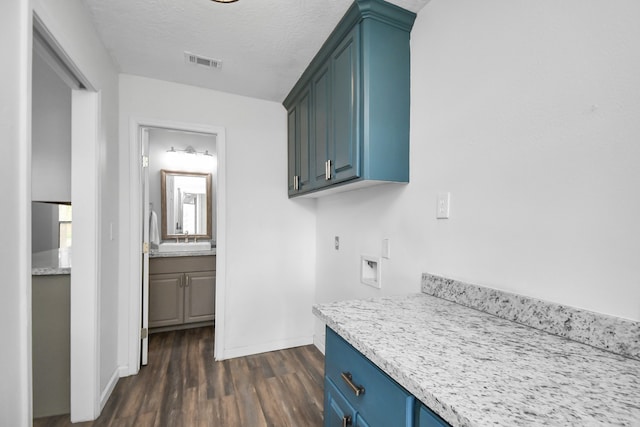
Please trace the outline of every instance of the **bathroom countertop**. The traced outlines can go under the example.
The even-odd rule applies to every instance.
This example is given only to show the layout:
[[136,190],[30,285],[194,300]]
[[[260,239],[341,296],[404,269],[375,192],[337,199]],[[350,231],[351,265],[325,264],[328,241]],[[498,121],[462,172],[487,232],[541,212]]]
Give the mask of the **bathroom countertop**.
[[412,394],[453,426],[572,426],[615,425],[640,426],[640,360],[603,350],[508,320],[434,296],[422,293],[400,297],[386,297],[368,300],[343,301],[316,305],[312,310],[318,317]]
[[212,248],[211,250],[199,251],[191,251],[169,252],[159,252],[156,250],[152,249],[149,254],[150,259],[151,258],[178,257],[206,256],[216,255],[216,248]]
[[72,252],[71,248],[67,248],[63,249],[56,249],[34,253],[32,255],[32,275],[36,276],[43,275],[69,275],[71,272],[72,256]]

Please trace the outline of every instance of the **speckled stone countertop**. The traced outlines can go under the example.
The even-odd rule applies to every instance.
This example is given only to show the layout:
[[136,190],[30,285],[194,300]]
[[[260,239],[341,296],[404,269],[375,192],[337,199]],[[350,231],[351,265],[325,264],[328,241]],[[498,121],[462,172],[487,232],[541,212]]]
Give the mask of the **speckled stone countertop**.
[[209,256],[216,255],[216,248],[212,248],[211,250],[197,251],[192,251],[170,252],[160,252],[152,249],[149,254],[150,258],[177,257],[198,256]]
[[32,255],[32,275],[69,275],[71,271],[72,252],[70,247],[65,249],[56,249],[34,253]]
[[640,361],[606,351],[542,331],[437,297],[422,293],[401,297],[387,297],[370,300],[343,301],[313,306],[316,315],[412,394],[453,426],[574,426],[613,425],[640,426]]

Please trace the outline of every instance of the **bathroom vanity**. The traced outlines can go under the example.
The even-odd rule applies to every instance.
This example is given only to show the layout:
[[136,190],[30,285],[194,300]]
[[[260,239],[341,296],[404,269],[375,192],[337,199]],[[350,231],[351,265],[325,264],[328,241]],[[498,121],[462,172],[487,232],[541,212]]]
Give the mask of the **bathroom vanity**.
[[173,253],[151,253],[149,263],[149,324],[150,332],[158,332],[167,330],[191,328],[213,324],[215,317],[216,249],[208,251]]

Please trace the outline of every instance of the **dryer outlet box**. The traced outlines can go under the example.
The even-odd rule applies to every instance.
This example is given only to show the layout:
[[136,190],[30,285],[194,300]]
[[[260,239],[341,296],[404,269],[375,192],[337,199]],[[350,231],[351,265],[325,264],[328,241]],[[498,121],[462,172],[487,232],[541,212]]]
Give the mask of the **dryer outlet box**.
[[360,274],[361,282],[370,286],[380,289],[381,287],[381,258],[363,255],[361,257],[361,263]]

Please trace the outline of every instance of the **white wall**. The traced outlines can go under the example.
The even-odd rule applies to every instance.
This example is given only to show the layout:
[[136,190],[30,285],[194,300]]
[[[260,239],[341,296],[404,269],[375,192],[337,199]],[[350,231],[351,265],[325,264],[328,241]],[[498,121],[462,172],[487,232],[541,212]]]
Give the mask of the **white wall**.
[[35,51],[33,55],[32,144],[32,201],[71,202],[71,89],[41,57]]
[[[640,16],[640,3],[632,1],[543,1],[530,2],[451,0],[432,0],[419,14],[412,32],[411,127],[411,183],[403,187],[372,188],[319,199],[317,225],[317,301],[420,291],[420,272],[429,272],[508,291],[640,321],[640,198],[638,193],[640,148],[640,30],[636,17]],[[391,238],[391,259],[384,261],[381,292],[359,283],[358,266],[360,253],[380,255],[382,238]],[[435,220],[436,192],[451,191],[451,219]],[[341,251],[333,250],[333,235],[341,236]]]
[[0,270],[3,276],[2,297],[0,301],[0,321],[3,327],[0,363],[0,425],[22,427],[30,425],[32,408],[31,403],[31,320],[29,315],[31,302],[31,209],[30,130],[31,92],[31,3],[27,0],[5,0],[0,3],[0,50],[4,63],[0,70],[0,136],[3,152],[3,164],[0,170],[0,181],[11,184],[11,191],[5,191],[0,212],[0,223],[8,225],[3,232],[3,242],[12,242],[11,245],[0,245]]
[[32,252],[35,253],[59,248],[59,204],[34,202],[31,205],[31,221],[32,225],[31,229],[32,235],[31,240]]
[[[83,171],[93,171],[96,175],[88,177],[72,177],[73,194],[85,193],[88,197],[82,197],[89,219],[74,201],[74,232],[77,238],[77,226],[84,221],[89,221],[88,227],[92,234],[83,233],[84,238],[93,240],[93,248],[82,255],[91,258],[86,261],[93,264],[95,258],[95,301],[86,301],[86,306],[81,308],[77,314],[85,313],[85,323],[73,322],[73,303],[72,311],[72,342],[74,333],[83,341],[77,344],[92,348],[92,342],[96,342],[98,369],[96,380],[100,403],[104,404],[118,377],[117,366],[118,264],[118,185],[118,154],[117,131],[118,85],[117,70],[93,28],[89,13],[81,0],[33,0],[34,10],[71,60],[99,94],[99,128],[96,146],[85,151],[92,154],[78,170]],[[72,364],[80,364],[89,370],[90,356],[74,361],[72,348]],[[79,257],[74,255],[74,271],[79,271],[76,267]],[[82,413],[81,419],[91,418],[92,414]],[[98,336],[91,330],[95,324],[98,328]],[[83,394],[93,393],[88,390],[78,390]],[[74,409],[72,390],[72,420]],[[78,240],[74,237],[74,247]],[[86,378],[79,379],[88,383]]]
[[[123,228],[128,217],[128,202],[130,183],[127,151],[129,147],[129,121],[132,117],[224,127],[226,132],[226,158],[220,160],[226,166],[226,224],[218,223],[218,229],[225,228],[226,288],[223,353],[226,358],[311,342],[313,327],[312,306],[314,289],[314,201],[288,201],[286,189],[286,113],[281,104],[129,75],[120,75],[121,178],[120,183]],[[131,257],[128,245],[122,245],[122,270],[121,331],[124,336],[128,327],[128,303],[125,291],[134,284],[128,283],[127,266]],[[124,338],[120,343],[120,359],[123,365],[127,362],[128,344]]]

